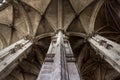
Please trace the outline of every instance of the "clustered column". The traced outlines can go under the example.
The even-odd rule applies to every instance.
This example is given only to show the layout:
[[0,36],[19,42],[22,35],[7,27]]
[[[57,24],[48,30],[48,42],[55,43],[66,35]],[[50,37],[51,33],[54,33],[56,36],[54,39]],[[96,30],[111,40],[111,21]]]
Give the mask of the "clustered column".
[[80,78],[77,68],[75,64],[75,59],[73,55],[73,53],[70,46],[69,41],[68,41],[66,36],[64,35],[62,31],[57,31],[59,32],[55,35],[57,36],[54,36],[52,40],[47,54],[44,62],[40,72],[38,76],[37,80],[80,80]]

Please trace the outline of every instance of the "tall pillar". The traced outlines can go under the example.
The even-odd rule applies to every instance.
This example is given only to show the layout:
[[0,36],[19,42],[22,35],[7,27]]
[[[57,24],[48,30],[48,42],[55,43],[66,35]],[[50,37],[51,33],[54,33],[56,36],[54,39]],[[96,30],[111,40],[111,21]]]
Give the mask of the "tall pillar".
[[63,31],[59,31],[57,35],[56,33],[56,37],[55,35],[52,40],[48,51],[44,62],[40,72],[38,76],[37,80],[80,80],[80,78],[77,68],[75,64],[75,59],[73,55],[73,53],[68,40],[67,41],[67,37],[61,32]]
[[88,40],[93,48],[98,52],[96,53],[99,53],[101,57],[105,59],[111,66],[112,64],[113,69],[114,67],[119,73],[120,71],[120,45],[114,42],[99,35],[96,35],[92,37],[88,39]]
[[0,80],[1,80],[5,77],[16,67],[20,60],[21,62],[22,58],[26,57],[27,53],[26,51],[29,49],[31,48],[29,47],[33,44],[32,43],[30,40],[26,39],[22,39],[13,44],[5,48],[0,51]]

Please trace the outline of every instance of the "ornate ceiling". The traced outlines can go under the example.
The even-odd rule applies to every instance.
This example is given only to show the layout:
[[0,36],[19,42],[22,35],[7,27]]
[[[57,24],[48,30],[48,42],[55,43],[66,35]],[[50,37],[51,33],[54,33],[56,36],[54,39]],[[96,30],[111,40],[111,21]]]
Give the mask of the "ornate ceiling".
[[[120,18],[120,1],[118,0],[64,0],[63,3],[62,8],[63,6],[62,15],[63,13],[62,20],[62,29],[64,30],[65,34],[69,36],[69,39],[76,58],[78,60],[77,63],[81,72],[83,79],[88,80],[114,80],[119,77],[119,74],[106,62],[90,47],[89,43],[84,40],[90,35],[88,34],[96,33],[101,35],[118,43],[120,43],[120,22],[119,24]],[[1,49],[13,43],[27,35],[28,35],[32,36],[35,40],[36,41],[32,48],[30,53],[25,60],[22,61],[18,66],[5,80],[35,80],[38,74],[43,61],[48,48],[50,43],[51,38],[59,28],[58,25],[58,18],[61,16],[58,16],[59,11],[58,10],[58,0],[6,0],[0,0],[0,4],[2,4],[0,7],[0,49]],[[1,2],[6,1],[5,4]],[[112,74],[117,74],[115,75]]]

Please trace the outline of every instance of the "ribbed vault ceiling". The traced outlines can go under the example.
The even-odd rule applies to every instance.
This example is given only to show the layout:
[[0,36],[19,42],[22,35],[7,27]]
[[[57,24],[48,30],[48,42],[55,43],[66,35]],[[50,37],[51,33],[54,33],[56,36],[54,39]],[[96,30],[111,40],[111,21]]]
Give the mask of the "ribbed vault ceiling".
[[[115,80],[120,75],[106,62],[90,47],[89,43],[85,40],[89,34],[93,33],[97,33],[101,35],[118,43],[120,43],[120,22],[119,24],[120,18],[120,1],[118,0],[64,0],[62,6],[63,7],[62,14],[62,28],[67,36],[69,36],[69,39],[76,58],[78,60],[77,63],[81,72],[83,79],[88,80]],[[27,35],[28,35],[32,36],[35,40],[36,41],[34,45],[33,45],[30,53],[18,66],[5,80],[35,80],[38,74],[40,69],[51,40],[51,36],[53,36],[58,29],[58,18],[61,16],[58,16],[59,11],[58,10],[58,0],[6,0],[7,2],[0,6],[0,49],[1,49],[17,41]]]

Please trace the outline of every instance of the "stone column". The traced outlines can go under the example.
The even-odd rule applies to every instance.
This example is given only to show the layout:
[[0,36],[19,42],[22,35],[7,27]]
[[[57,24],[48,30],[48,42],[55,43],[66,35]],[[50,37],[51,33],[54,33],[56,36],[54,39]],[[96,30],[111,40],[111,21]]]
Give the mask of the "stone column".
[[21,62],[22,58],[26,57],[27,52],[26,51],[31,48],[29,47],[33,44],[32,43],[30,40],[26,39],[22,39],[13,44],[5,48],[0,51],[0,80],[1,80],[5,77],[16,67],[20,60]]
[[92,37],[88,39],[88,40],[93,48],[98,52],[96,53],[99,53],[101,57],[105,59],[111,66],[112,64],[113,69],[114,67],[119,73],[120,71],[120,45],[114,42],[99,35],[96,35]]
[[44,62],[40,72],[38,76],[37,80],[80,80],[80,78],[77,68],[75,64],[75,59],[73,55],[73,53],[70,46],[69,41],[68,41],[66,36],[61,32],[63,31],[57,31],[59,32],[55,35],[57,36],[54,36],[52,40],[47,54]]

